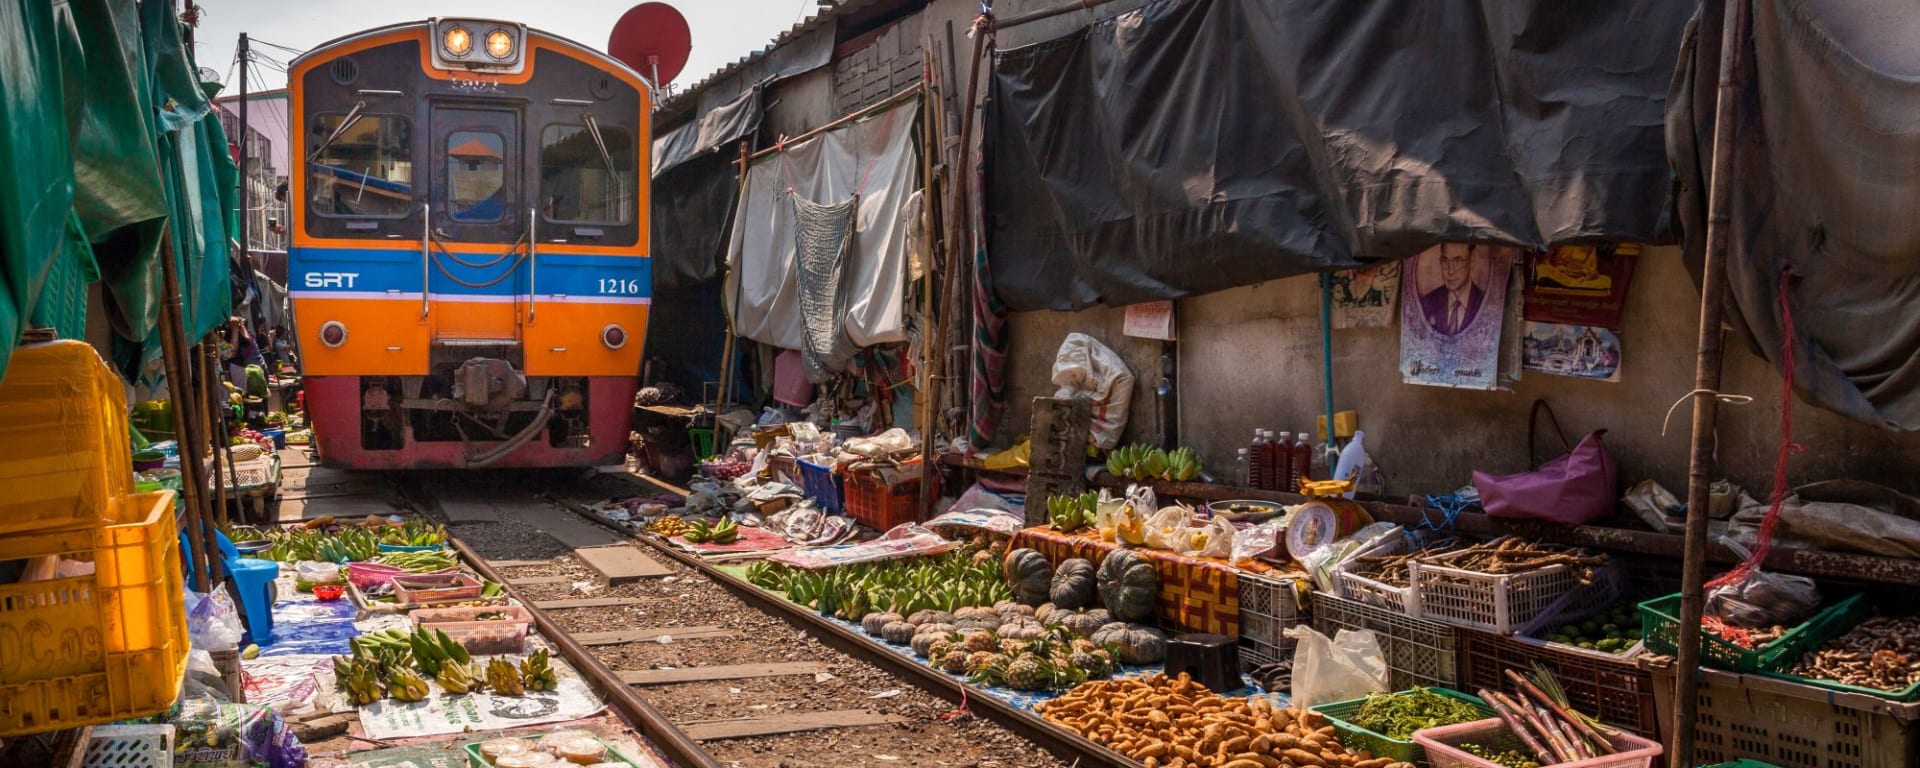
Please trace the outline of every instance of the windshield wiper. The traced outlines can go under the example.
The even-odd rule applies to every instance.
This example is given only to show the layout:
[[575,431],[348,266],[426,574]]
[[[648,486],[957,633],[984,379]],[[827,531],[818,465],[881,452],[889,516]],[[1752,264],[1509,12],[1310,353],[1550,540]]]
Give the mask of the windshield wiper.
[[359,101],[346,115],[339,126],[309,155],[307,162],[311,163],[336,140],[360,120],[362,116],[362,111],[366,105],[364,101]]
[[604,138],[593,115],[589,113],[583,113],[582,118],[596,145],[600,156],[610,175],[617,180],[620,176],[612,160]]

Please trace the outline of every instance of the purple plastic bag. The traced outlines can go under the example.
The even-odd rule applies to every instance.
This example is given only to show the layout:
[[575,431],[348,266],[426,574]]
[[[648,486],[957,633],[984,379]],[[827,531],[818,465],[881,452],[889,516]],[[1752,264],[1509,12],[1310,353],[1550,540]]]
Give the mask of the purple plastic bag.
[[[1617,467],[1602,441],[1605,429],[1587,435],[1565,455],[1548,461],[1532,471],[1502,476],[1479,471],[1473,471],[1473,483],[1480,496],[1480,503],[1490,517],[1537,519],[1570,525],[1582,525],[1611,514],[1617,499]],[[1544,401],[1537,401],[1533,413],[1534,420],[1543,409],[1553,418]],[[1529,455],[1532,455],[1531,422],[1529,432]],[[1560,428],[1555,417],[1554,424],[1556,431]]]

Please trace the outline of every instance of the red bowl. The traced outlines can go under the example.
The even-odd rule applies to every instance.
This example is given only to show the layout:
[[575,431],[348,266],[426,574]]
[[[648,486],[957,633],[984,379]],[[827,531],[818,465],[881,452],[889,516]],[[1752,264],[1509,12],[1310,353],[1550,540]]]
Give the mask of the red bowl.
[[318,600],[323,601],[331,601],[339,599],[343,596],[345,589],[343,585],[337,584],[323,584],[313,586],[313,593]]

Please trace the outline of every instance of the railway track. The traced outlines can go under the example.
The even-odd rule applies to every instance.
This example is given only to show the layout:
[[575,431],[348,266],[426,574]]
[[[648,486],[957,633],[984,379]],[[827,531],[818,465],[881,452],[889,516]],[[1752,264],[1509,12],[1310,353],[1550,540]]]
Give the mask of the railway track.
[[[486,477],[428,476],[408,480],[406,490],[414,505],[448,521],[462,553],[540,613],[541,628],[665,757],[678,764],[734,766],[977,766],[981,768],[1036,768],[1132,764],[1093,743],[1041,724],[1036,717],[988,697],[969,697],[953,679],[870,644],[856,634],[747,585],[726,569],[589,522],[580,501],[610,495],[602,484],[590,488],[554,473],[520,475],[497,473]],[[611,586],[581,558],[580,549],[634,548],[656,564],[658,570]],[[653,492],[635,481],[626,495]],[[491,514],[472,510],[476,496]]]

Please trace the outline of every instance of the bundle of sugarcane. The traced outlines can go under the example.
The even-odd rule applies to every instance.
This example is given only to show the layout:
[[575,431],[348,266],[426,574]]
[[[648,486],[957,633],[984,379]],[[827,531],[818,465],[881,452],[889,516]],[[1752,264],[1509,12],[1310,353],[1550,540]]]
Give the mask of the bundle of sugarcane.
[[1477,693],[1543,766],[1568,763],[1616,753],[1615,743],[1618,732],[1571,708],[1564,692],[1551,672],[1536,665],[1532,680],[1510,669],[1504,670],[1508,679],[1519,693],[1512,695],[1481,688]]

